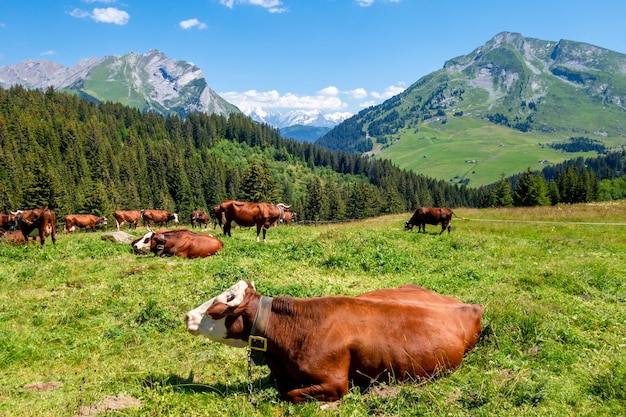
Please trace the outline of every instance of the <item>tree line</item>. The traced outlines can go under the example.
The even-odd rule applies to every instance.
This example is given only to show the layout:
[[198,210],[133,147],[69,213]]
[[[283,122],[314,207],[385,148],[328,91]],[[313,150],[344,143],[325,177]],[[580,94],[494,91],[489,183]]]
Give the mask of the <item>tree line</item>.
[[109,102],[97,104],[50,88],[42,92],[16,86],[0,90],[0,212],[47,206],[57,211],[58,216],[83,212],[109,216],[116,209],[160,208],[175,211],[184,219],[196,208],[206,209],[226,199],[291,203],[302,220],[331,220],[361,218],[383,214],[411,211],[420,205],[439,205],[454,206],[471,205],[472,190],[397,168],[392,162],[332,151],[313,144],[282,138],[277,129],[237,114],[226,117],[218,115],[192,114],[183,119],[176,115],[165,117]]
[[[301,220],[318,221],[358,219],[379,215],[412,211],[421,206],[482,207],[503,205],[501,184],[475,189],[400,169],[390,161],[329,150],[318,145],[282,138],[277,129],[265,124],[258,124],[240,113],[229,116],[192,114],[183,119],[175,115],[165,117],[109,102],[97,104],[51,89],[41,91],[16,86],[0,90],[0,212],[48,206],[60,217],[72,213],[89,213],[108,216],[116,209],[136,209],[159,208],[177,212],[185,220],[193,209],[207,209],[227,199],[289,203]],[[608,172],[620,172],[611,165],[624,159],[609,153],[603,163],[587,161],[572,176],[588,175],[589,165]],[[549,203],[575,202],[581,193],[568,190],[564,179],[558,196]],[[600,175],[585,195],[587,199],[601,198],[603,188],[598,179],[607,177]],[[509,184],[510,196],[522,181],[518,178],[502,179]],[[520,185],[518,194],[534,195],[534,187]],[[512,204],[526,204],[534,198],[521,198]],[[577,179],[570,188],[585,187]]]

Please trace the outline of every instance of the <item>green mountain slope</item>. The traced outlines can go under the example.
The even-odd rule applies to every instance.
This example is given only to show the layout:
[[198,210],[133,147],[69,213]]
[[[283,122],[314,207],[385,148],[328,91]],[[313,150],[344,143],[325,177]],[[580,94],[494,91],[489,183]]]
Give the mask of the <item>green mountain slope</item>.
[[503,32],[469,54],[447,61],[442,69],[423,77],[400,94],[379,105],[365,110],[338,126],[315,143],[331,149],[359,153],[369,153],[390,159],[400,167],[452,182],[460,182],[474,186],[496,182],[501,174],[512,175],[528,168],[539,170],[546,164],[555,163],[581,156],[596,155],[588,152],[565,153],[550,146],[577,138],[600,142],[609,150],[626,145],[626,55],[583,43],[564,40],[555,42],[526,38],[519,34]]

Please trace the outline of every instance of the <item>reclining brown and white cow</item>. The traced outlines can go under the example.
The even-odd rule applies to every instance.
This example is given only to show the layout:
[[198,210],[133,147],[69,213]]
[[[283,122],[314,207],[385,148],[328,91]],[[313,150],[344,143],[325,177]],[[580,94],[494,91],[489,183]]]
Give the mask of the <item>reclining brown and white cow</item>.
[[213,255],[223,248],[223,244],[221,240],[209,234],[198,234],[185,229],[168,231],[169,230],[154,231],[148,227],[148,232],[140,238],[133,241],[132,245],[135,252],[140,253],[153,253],[158,256],[179,256],[183,258],[201,258]]
[[483,307],[464,303],[412,285],[369,292],[356,297],[334,296],[303,299],[288,297],[267,298],[256,292],[254,284],[247,281],[241,281],[186,315],[187,330],[194,335],[202,334],[213,340],[235,347],[251,346],[253,353],[264,350],[264,358],[283,397],[293,402],[315,399],[326,401],[338,400],[348,392],[349,380],[364,386],[376,381],[407,380],[425,378],[459,366],[465,354],[474,347],[480,334]]

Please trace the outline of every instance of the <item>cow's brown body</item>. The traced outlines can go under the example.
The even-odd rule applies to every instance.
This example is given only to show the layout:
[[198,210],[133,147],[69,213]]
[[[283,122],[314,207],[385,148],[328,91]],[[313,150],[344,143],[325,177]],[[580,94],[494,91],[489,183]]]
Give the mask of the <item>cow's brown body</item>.
[[26,243],[26,240],[21,230],[15,230],[13,231],[6,231],[0,232],[0,235],[4,241],[9,243],[18,244],[18,245]]
[[[266,361],[281,393],[287,400],[298,402],[313,398],[328,401],[338,400],[346,394],[351,380],[358,384],[370,385],[373,381],[410,380],[427,378],[460,365],[465,354],[475,346],[481,329],[482,306],[468,304],[421,289],[402,287],[398,289],[379,290],[356,297],[333,296],[304,299],[281,297],[270,299],[271,305],[264,336],[267,342]],[[262,297],[249,282],[241,281],[215,298],[205,313],[215,321],[223,319],[228,338],[248,341]]]
[[136,229],[137,226],[142,217],[142,214],[140,210],[116,210],[114,213],[114,217],[116,221],[116,226],[118,231],[124,223],[129,223],[129,229]]
[[8,214],[0,213],[0,230],[7,230],[7,231],[17,227],[17,216],[13,214]]
[[432,208],[420,207],[405,224],[404,230],[411,230],[416,224],[418,227],[418,233],[421,229],[425,234],[425,225],[427,224],[436,225],[441,224],[442,228],[439,234],[441,234],[447,229],[449,235],[451,228],[452,215],[455,215],[452,209],[448,208]]
[[43,247],[46,236],[51,236],[53,243],[56,243],[56,216],[54,212],[47,207],[43,208],[23,211],[18,217],[19,228],[26,240],[28,242],[29,236],[37,228],[40,243]]
[[284,216],[284,212],[291,209],[283,204],[275,205],[264,202],[243,202],[232,200],[226,200],[220,204],[217,216],[221,216],[223,214],[225,219],[223,227],[224,235],[231,236],[232,221],[241,226],[248,227],[256,226],[257,234],[257,242],[259,241],[261,230],[263,230],[263,240],[266,241],[266,231]]
[[167,225],[171,220],[178,224],[178,215],[175,213],[171,213],[165,210],[145,210],[143,213],[143,219],[144,225],[149,227],[153,224],[162,224]]
[[133,242],[134,252],[143,253],[151,252],[158,256],[178,256],[184,258],[203,258],[213,255],[223,248],[223,243],[218,239],[211,235],[195,233],[185,229],[168,231],[167,230],[153,231],[151,230],[141,238]]
[[91,229],[92,232],[95,232],[98,225],[106,225],[107,221],[106,217],[98,216],[91,214],[71,214],[65,216],[65,224],[66,222],[65,231],[68,232],[74,232],[76,228]]
[[209,220],[209,216],[207,212],[203,210],[195,210],[191,212],[190,216],[190,220],[192,228],[195,228],[197,224],[198,225],[204,225],[205,228],[209,227],[208,226]]

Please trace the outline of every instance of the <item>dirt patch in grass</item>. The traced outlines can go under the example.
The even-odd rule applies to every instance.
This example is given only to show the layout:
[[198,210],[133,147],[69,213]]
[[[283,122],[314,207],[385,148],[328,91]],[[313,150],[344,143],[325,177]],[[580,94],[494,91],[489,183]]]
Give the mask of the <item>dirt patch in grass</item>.
[[140,400],[132,397],[118,395],[120,396],[112,396],[106,397],[101,401],[95,404],[88,406],[80,406],[78,414],[73,417],[86,417],[93,416],[106,411],[114,411],[134,407],[139,407],[142,405]]
[[62,383],[58,381],[50,381],[48,382],[37,382],[29,384],[23,385],[23,389],[32,391],[43,392],[51,391],[62,386]]

